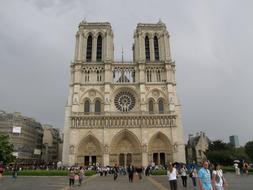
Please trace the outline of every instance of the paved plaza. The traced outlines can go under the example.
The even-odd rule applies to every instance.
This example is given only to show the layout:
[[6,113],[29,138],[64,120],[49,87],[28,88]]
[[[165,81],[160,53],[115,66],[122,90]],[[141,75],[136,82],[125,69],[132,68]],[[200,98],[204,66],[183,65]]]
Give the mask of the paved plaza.
[[[228,187],[224,190],[253,190],[253,175],[245,176],[237,176],[233,173],[225,173],[224,175],[226,180],[228,181]],[[152,176],[152,179],[154,179],[167,189],[170,189],[168,181],[167,176]],[[191,178],[188,177],[187,182],[187,186],[187,190],[194,190]],[[178,184],[179,190],[184,189],[186,189],[186,188],[183,188],[181,178],[178,178]]]
[[[113,189],[118,190],[154,190],[158,189],[161,190],[170,189],[168,181],[166,176],[155,176],[149,177],[152,179],[145,178],[141,181],[137,180],[133,183],[129,183],[127,176],[121,176],[115,181],[113,181],[113,176],[102,177],[98,176],[86,178],[84,184],[80,187],[76,185],[69,189],[68,182],[68,177],[18,177],[18,179],[14,180],[11,177],[7,176],[0,180],[0,190],[66,190],[70,189],[81,190],[98,190],[102,189],[109,190]],[[253,190],[253,175],[247,176],[236,176],[230,173],[224,175],[228,181],[229,185],[225,190]],[[189,190],[193,190],[192,184],[190,178],[188,178],[188,184],[187,188],[183,188],[181,182],[181,178],[178,179],[179,190],[187,189]]]

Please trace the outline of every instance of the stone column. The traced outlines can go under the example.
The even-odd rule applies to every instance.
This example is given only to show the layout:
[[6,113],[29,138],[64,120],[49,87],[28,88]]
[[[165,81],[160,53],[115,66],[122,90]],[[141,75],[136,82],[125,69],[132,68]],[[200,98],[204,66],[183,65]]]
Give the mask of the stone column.
[[170,60],[170,54],[169,39],[169,34],[167,33],[165,33],[164,38],[164,42],[165,56],[165,60]]
[[145,49],[144,36],[140,35],[139,38],[139,61],[145,61]]
[[78,54],[78,60],[82,60],[83,56],[83,33],[80,33],[79,38]]
[[78,55],[79,41],[79,34],[80,36],[79,30],[76,34],[76,38],[75,51],[74,59],[77,60],[78,59]]
[[125,153],[124,156],[124,165],[126,168],[127,160],[127,153]]
[[109,153],[104,153],[103,156],[103,166],[105,166],[109,165]]
[[97,47],[97,36],[95,36],[93,37],[92,46],[92,62],[96,62]]
[[92,156],[89,156],[89,165],[93,164],[92,163]]
[[105,63],[105,73],[104,77],[105,76],[104,80],[105,84],[104,93],[104,112],[107,113],[110,111],[110,98],[111,90],[111,86],[110,86],[112,82],[112,68],[111,63]]
[[160,35],[158,39],[159,47],[159,52],[160,60],[163,61],[165,60],[165,54],[164,56],[165,51],[164,44],[164,40],[163,39],[164,35]]
[[83,51],[82,49],[83,54],[83,58],[84,62],[86,62],[86,58],[87,48],[87,36],[84,36],[83,39]]
[[149,36],[149,41],[150,55],[150,61],[153,62],[155,61],[154,52],[154,37],[153,36]]

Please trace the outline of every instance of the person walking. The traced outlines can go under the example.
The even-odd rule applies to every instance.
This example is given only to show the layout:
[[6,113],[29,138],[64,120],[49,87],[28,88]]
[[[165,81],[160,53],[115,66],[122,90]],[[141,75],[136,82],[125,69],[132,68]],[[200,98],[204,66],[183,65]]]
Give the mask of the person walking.
[[190,176],[192,180],[192,183],[195,190],[197,187],[196,178],[197,180],[198,174],[197,170],[193,165],[191,171]]
[[14,165],[12,169],[12,178],[15,179],[17,178],[17,172],[18,170],[16,165]]
[[74,186],[75,176],[75,172],[73,168],[70,168],[69,173],[69,186]]
[[150,172],[150,165],[148,165],[145,170],[145,175],[148,176],[149,176]]
[[131,164],[130,164],[127,169],[129,180],[129,182],[133,182],[133,177],[135,170],[133,165]]
[[138,173],[139,180],[142,180],[142,173],[143,169],[141,165],[140,167],[137,167],[136,169],[137,175]]
[[3,164],[0,163],[0,181],[2,177],[4,172],[4,168]]
[[171,162],[168,168],[167,174],[170,184],[170,189],[173,190],[177,190],[177,171],[176,169],[172,164]]
[[84,178],[84,171],[83,167],[80,167],[79,176],[79,185],[80,187]]
[[244,160],[243,167],[243,174],[248,175],[248,166],[249,166],[247,162],[245,161]]
[[214,164],[214,169],[212,177],[213,185],[215,190],[224,190],[224,187],[226,183],[225,178],[224,178],[222,169],[221,169],[219,164]]
[[234,165],[236,175],[240,175],[240,171],[238,163],[235,162]]
[[118,175],[119,169],[117,165],[118,164],[115,164],[114,169],[114,181],[117,179]]
[[198,174],[198,178],[199,190],[213,190],[211,180],[211,176],[210,172],[208,168],[209,167],[209,163],[206,161],[204,161],[202,165],[204,166],[199,170]]
[[182,181],[183,187],[187,187],[187,171],[188,171],[185,165],[184,164],[180,170],[181,177]]

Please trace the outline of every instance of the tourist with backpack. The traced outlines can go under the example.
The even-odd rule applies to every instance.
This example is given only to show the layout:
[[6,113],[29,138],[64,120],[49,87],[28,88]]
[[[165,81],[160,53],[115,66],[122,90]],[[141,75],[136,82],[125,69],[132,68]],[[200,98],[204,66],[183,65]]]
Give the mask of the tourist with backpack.
[[212,176],[213,186],[215,190],[224,190],[224,187],[226,183],[225,178],[224,178],[222,169],[221,169],[219,164],[214,164],[214,168]]

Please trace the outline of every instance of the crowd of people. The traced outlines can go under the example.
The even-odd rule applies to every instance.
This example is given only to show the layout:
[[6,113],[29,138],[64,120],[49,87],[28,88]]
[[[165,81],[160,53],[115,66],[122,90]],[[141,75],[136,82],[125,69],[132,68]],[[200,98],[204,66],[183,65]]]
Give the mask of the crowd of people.
[[[204,161],[201,168],[198,168],[197,164],[188,164],[188,165],[181,163],[170,163],[167,167],[167,175],[171,190],[177,190],[178,185],[178,181],[181,177],[182,186],[186,188],[187,184],[188,177],[190,177],[192,182],[192,186],[196,189],[203,190],[222,190],[226,187],[227,183],[224,177],[223,172],[219,164],[211,164],[207,161]],[[81,185],[85,177],[85,170],[92,170],[96,173],[100,174],[100,176],[105,176],[109,175],[113,176],[113,180],[115,181],[118,179],[118,175],[128,175],[128,179],[130,183],[136,180],[142,180],[142,175],[149,176],[152,171],[158,170],[165,167],[160,166],[160,167],[152,163],[146,167],[140,166],[134,166],[130,164],[126,167],[119,166],[116,164],[113,166],[109,166],[105,167],[97,165],[82,167],[72,167],[68,168],[69,186],[73,186],[76,184]],[[29,168],[34,170],[39,169],[49,169],[49,166],[26,166],[10,165],[5,168],[0,162],[0,178],[2,177],[5,170],[11,171],[12,177],[16,179],[18,171]],[[248,175],[249,164],[244,161],[235,161],[234,165],[236,175]],[[57,168],[52,169],[68,169],[63,167]]]
[[235,161],[234,166],[236,175],[242,175],[240,174],[244,175],[248,175],[248,170],[250,166],[249,165],[246,161],[242,160],[235,160],[234,163]]
[[223,172],[219,164],[211,164],[207,161],[204,161],[201,168],[199,170],[194,166],[191,167],[189,172],[187,168],[183,163],[183,165],[178,167],[177,164],[172,164],[172,163],[169,165],[167,175],[169,179],[170,185],[171,190],[177,190],[177,181],[179,177],[180,176],[181,176],[182,182],[183,187],[187,187],[187,176],[191,177],[193,187],[196,189],[203,190],[224,190],[224,189],[227,185],[227,183],[224,177]]

